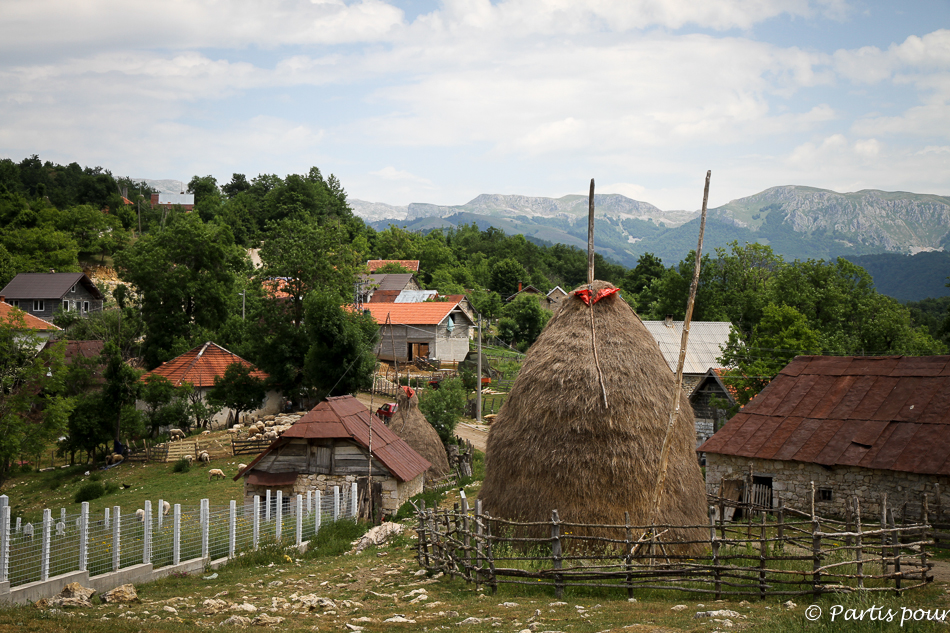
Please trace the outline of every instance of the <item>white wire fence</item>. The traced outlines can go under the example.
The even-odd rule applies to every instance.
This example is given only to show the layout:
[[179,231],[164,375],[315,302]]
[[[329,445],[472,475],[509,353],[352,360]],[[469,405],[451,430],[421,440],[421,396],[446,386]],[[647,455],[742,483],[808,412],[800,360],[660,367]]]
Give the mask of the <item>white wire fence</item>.
[[146,500],[145,507],[131,512],[116,505],[92,516],[87,502],[82,503],[80,514],[67,514],[63,508],[57,516],[46,508],[42,520],[35,524],[11,518],[8,496],[0,495],[0,583],[7,582],[14,587],[77,571],[96,576],[140,564],[151,564],[155,569],[197,559],[215,560],[233,557],[267,543],[299,546],[313,538],[325,523],[357,516],[357,484],[334,488],[327,491],[313,490],[289,498],[280,493],[255,496],[250,502],[240,505],[233,499],[228,506],[211,507],[206,498],[196,505],[169,504],[166,514],[164,499],[154,506]]

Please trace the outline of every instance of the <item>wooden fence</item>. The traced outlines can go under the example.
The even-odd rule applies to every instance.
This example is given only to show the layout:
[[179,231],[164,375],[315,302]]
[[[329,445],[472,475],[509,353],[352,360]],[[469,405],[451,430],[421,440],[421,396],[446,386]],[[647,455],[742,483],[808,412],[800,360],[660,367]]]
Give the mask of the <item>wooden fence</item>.
[[[854,526],[783,507],[773,514],[761,509],[745,523],[733,523],[715,518],[717,508],[710,506],[710,523],[700,526],[668,526],[600,525],[560,521],[556,509],[548,522],[515,522],[492,517],[482,512],[480,499],[471,510],[463,493],[461,503],[450,510],[427,510],[423,505],[416,511],[418,564],[433,572],[443,572],[495,590],[500,583],[552,586],[559,598],[568,587],[613,587],[632,597],[635,589],[668,590],[704,594],[720,599],[724,596],[819,596],[824,593],[903,591],[920,587],[933,580],[927,547],[932,545],[931,528],[927,523],[897,526],[886,511],[880,521],[863,523],[858,511]],[[701,540],[677,540],[669,536],[670,528],[696,528],[709,537]],[[704,553],[676,554],[685,548],[699,545]]]
[[237,439],[232,436],[231,440],[232,456],[243,454],[259,454],[269,447],[272,442],[269,440],[263,440],[249,439],[245,440]]

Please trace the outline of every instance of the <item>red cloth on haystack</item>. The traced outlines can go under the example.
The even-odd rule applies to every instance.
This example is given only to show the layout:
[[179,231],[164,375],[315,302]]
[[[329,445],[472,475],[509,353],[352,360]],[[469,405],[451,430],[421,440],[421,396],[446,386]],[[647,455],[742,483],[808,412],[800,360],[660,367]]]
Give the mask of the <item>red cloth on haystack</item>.
[[574,292],[575,296],[579,297],[585,304],[590,305],[597,302],[605,297],[613,294],[619,291],[619,288],[604,288],[597,291],[592,297],[591,289],[579,289]]
[[407,398],[411,399],[414,395],[414,391],[411,387],[407,386],[403,386],[402,389],[405,391]]

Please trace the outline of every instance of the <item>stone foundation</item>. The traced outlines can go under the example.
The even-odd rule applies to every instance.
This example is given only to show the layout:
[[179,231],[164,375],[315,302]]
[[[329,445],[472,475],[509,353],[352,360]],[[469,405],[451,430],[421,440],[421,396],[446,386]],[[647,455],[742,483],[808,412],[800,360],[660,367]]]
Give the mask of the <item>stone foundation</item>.
[[[341,490],[349,490],[359,477],[352,475],[299,474],[293,485],[269,487],[273,499],[279,489],[285,498],[293,499],[299,494],[306,497],[307,491],[320,490],[323,496],[332,495],[334,486],[339,486]],[[400,482],[394,478],[381,479],[375,477],[374,481],[382,481],[382,509],[385,514],[394,514],[405,501],[423,491],[424,473],[408,482]],[[245,477],[244,492],[245,505],[251,504],[255,495],[265,498],[268,487],[248,484]],[[291,513],[294,507],[291,501]]]
[[751,463],[754,477],[772,477],[773,505],[781,498],[786,506],[808,512],[811,507],[811,481],[815,484],[816,495],[815,506],[816,513],[822,516],[841,517],[846,515],[846,499],[854,494],[860,499],[862,515],[869,522],[879,520],[881,500],[886,492],[888,506],[899,516],[901,506],[907,502],[907,518],[919,518],[923,494],[929,494],[928,503],[932,518],[938,506],[934,484],[939,484],[941,493],[940,506],[945,517],[950,511],[950,477],[847,466],[825,467],[819,464],[791,461],[767,460],[708,453],[706,468],[707,491],[714,494],[718,492],[720,479],[746,478]]

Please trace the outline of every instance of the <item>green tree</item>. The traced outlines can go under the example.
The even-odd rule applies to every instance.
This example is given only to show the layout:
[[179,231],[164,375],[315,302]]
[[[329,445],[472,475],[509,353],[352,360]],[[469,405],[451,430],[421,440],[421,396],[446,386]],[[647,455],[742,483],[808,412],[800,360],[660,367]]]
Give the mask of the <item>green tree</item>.
[[261,407],[266,396],[267,389],[264,380],[254,375],[248,365],[236,362],[228,365],[223,376],[215,378],[214,387],[209,391],[207,399],[213,406],[232,409],[235,422],[239,421],[243,413],[255,410]]
[[237,275],[248,271],[244,254],[234,243],[232,234],[226,226],[203,222],[194,214],[182,214],[162,231],[146,236],[115,257],[122,278],[137,287],[142,298],[142,310],[145,332],[142,354],[147,367],[152,368],[173,357],[177,351],[190,348],[225,320],[238,302]]
[[455,441],[455,428],[463,413],[467,398],[467,393],[461,378],[451,378],[440,382],[437,389],[424,389],[420,397],[419,407],[431,425],[436,429],[444,445]]
[[13,309],[5,319],[0,320],[0,484],[8,477],[17,457],[22,454],[36,455],[64,431],[74,402],[64,392],[66,369],[64,361],[64,347],[61,343],[37,354],[41,341],[37,334],[26,326],[23,312]]
[[108,415],[114,416],[113,438],[118,443],[124,431],[126,437],[141,433],[141,418],[134,406],[141,389],[139,379],[141,373],[124,362],[121,352],[115,343],[107,342],[104,347],[102,358],[105,364],[103,375],[105,382],[102,389],[102,398],[103,410]]
[[542,308],[538,297],[534,295],[523,293],[504,307],[501,312],[502,316],[498,325],[499,336],[524,351],[533,344],[538,337],[550,318],[551,313]]
[[139,397],[145,405],[144,417],[152,437],[157,436],[161,427],[177,428],[187,431],[190,426],[190,418],[188,410],[188,394],[192,389],[184,387],[177,387],[164,376],[157,374],[152,374],[145,379],[140,388]]
[[496,262],[491,269],[491,289],[498,293],[503,297],[507,297],[517,292],[519,283],[527,282],[529,276],[524,267],[516,260],[509,257]]
[[309,344],[304,363],[305,385],[318,400],[333,395],[342,395],[371,387],[373,372],[377,363],[374,349],[378,336],[378,326],[369,314],[356,314],[343,309],[334,295],[327,292],[312,292],[307,296],[305,325]]

